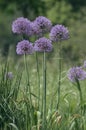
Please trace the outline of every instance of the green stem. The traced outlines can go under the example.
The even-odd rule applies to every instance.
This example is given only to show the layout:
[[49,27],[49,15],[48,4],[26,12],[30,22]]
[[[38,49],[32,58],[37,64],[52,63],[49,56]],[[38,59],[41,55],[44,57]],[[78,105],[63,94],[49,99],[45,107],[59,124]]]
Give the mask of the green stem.
[[78,91],[79,91],[80,99],[81,113],[82,111],[82,101],[83,101],[82,97],[82,93],[80,84],[79,80],[76,79]]
[[[28,104],[26,100],[26,130],[28,130],[28,126],[30,129],[31,130],[32,124],[32,105],[31,92],[30,84],[29,79],[29,74],[27,65],[26,54],[24,54],[24,58],[25,70],[27,76],[26,79],[26,96],[27,96],[29,91],[29,101],[30,103],[29,110],[28,109]],[[28,120],[30,120],[30,123],[29,125]],[[28,111],[29,111],[29,116],[28,118]],[[28,99],[28,98],[27,98],[27,99]],[[30,119],[29,118],[30,117]]]
[[59,56],[58,65],[58,89],[57,87],[58,93],[58,97],[57,106],[57,110],[59,108],[60,98],[60,93],[61,81],[61,42],[59,43],[59,47],[58,58]]
[[5,126],[4,129],[7,130],[7,126],[5,122]]
[[[79,92],[80,98],[80,102],[81,114],[82,116],[84,114],[84,110],[82,104],[83,99],[82,96],[82,92],[79,80],[77,79],[76,78],[77,87]],[[83,126],[82,124],[82,129],[84,130],[84,124]],[[82,123],[83,124],[83,120]]]
[[43,56],[43,130],[46,130],[46,55],[44,51]]
[[24,59],[25,69],[27,76],[26,83],[27,81],[26,90],[26,94],[29,90],[29,95],[30,105],[32,105],[31,92],[30,83],[29,78],[29,74],[27,64],[26,58],[26,54],[24,54]]
[[38,57],[38,53],[36,51],[36,58],[37,68],[37,72],[38,84],[38,99],[39,97],[38,102],[38,110],[40,107],[40,79],[39,68]]

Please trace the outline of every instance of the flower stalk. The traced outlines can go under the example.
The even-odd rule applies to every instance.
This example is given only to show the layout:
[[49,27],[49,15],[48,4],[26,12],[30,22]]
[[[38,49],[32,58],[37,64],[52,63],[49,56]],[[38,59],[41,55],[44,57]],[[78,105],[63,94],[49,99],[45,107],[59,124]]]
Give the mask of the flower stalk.
[[[26,101],[26,130],[28,130],[29,127],[30,129],[31,130],[32,124],[32,105],[31,92],[30,83],[29,78],[29,74],[27,65],[26,54],[24,54],[24,58],[25,70],[27,76],[26,79],[26,96],[28,96],[28,91],[29,93],[29,100],[30,104],[28,108],[28,103]],[[28,121],[30,121],[30,126],[28,122]],[[29,112],[29,116],[28,114]],[[27,98],[26,97],[26,99],[27,99]],[[29,120],[29,118],[30,118],[30,119]]]
[[82,115],[82,103],[83,99],[82,96],[82,92],[79,80],[76,79],[77,87],[77,88],[79,92],[80,97],[80,101],[81,113]]
[[37,51],[36,54],[36,58],[37,68],[37,72],[38,84],[38,110],[40,107],[40,79],[39,68],[38,55]]
[[58,86],[57,90],[58,94],[57,106],[57,110],[59,108],[60,98],[60,93],[61,81],[61,70],[62,72],[61,68],[62,70],[61,65],[61,42],[59,42],[58,46],[59,44],[58,57],[59,57],[58,62]]
[[43,57],[43,130],[46,130],[46,54],[44,50]]

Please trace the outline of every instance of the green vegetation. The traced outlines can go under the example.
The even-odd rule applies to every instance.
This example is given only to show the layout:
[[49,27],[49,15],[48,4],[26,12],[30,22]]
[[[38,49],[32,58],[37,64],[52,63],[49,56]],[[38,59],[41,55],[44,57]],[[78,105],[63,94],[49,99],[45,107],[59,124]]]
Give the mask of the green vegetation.
[[[67,79],[67,73],[69,68],[75,66],[82,66],[84,60],[86,60],[86,28],[86,0],[44,0],[0,0],[0,64],[0,123],[0,130],[86,130],[86,88],[85,83],[86,85],[86,80],[78,82],[77,80],[76,85]],[[35,54],[25,57],[16,55],[16,44],[20,41],[20,37],[12,33],[11,29],[12,21],[21,16],[27,17],[31,20],[34,20],[38,15],[46,16],[52,21],[53,25],[58,24],[63,24],[67,26],[69,30],[70,34],[70,39],[62,44],[62,55],[61,53],[62,59],[60,61],[57,52],[58,46],[55,44],[53,44],[55,49],[52,53],[44,55],[39,53],[40,54]],[[12,79],[6,77],[7,73],[11,71],[13,75]],[[59,61],[61,63],[61,68],[57,66]],[[58,90],[58,81],[61,87]],[[57,80],[61,73],[61,79]]]
[[[10,52],[12,56],[12,59],[15,55],[15,53],[14,49],[17,43],[19,38],[12,35],[11,28],[12,21],[18,17],[23,16],[27,17],[31,20],[34,20],[38,15],[42,15],[46,16],[51,20],[53,24],[63,24],[67,26],[68,26],[69,30],[70,30],[71,36],[68,46],[66,45],[67,46],[63,48],[64,51],[64,56],[67,56],[68,53],[70,56],[69,60],[75,62],[79,62],[80,59],[84,59],[82,58],[85,54],[85,36],[86,32],[85,30],[86,14],[85,12],[86,6],[85,6],[86,4],[84,0],[75,1],[75,3],[72,3],[74,2],[70,0],[64,1],[65,0],[58,1],[60,0],[54,1],[50,0],[42,1],[41,0],[33,1],[26,0],[23,2],[18,1],[20,0],[15,1],[11,0],[4,1],[6,0],[0,0],[0,45],[1,57],[4,56],[8,56],[11,49],[12,53]],[[77,53],[77,49],[78,51],[80,53]],[[65,53],[66,50],[67,53]],[[26,12],[27,10],[27,14]],[[70,52],[69,50],[70,48]]]
[[[43,118],[42,111],[42,100],[43,88],[42,63],[42,55],[43,54],[39,55],[39,59],[40,89],[40,101],[39,98],[39,90],[36,66],[35,55],[28,56],[26,60],[28,64],[29,78],[31,90],[31,101],[29,98],[29,93],[30,92],[26,91],[27,87],[27,80],[26,82],[27,76],[27,71],[25,71],[23,61],[21,60],[18,62],[20,63],[15,66],[13,66],[10,61],[10,59],[8,60],[9,66],[8,64],[2,65],[0,67],[0,119],[0,129],[3,130],[42,130],[42,122]],[[82,109],[80,103],[80,98],[79,94],[80,94],[76,86],[70,82],[67,78],[67,69],[68,68],[63,65],[62,66],[62,74],[60,93],[60,99],[59,106],[58,110],[56,106],[57,105],[58,93],[58,88],[57,90],[58,82],[58,67],[57,65],[58,61],[57,56],[52,57],[52,55],[48,60],[48,54],[46,54],[47,60],[46,58],[47,71],[46,76],[47,74],[46,87],[46,117],[45,117],[47,122],[46,125],[46,130],[75,130],[85,130],[86,128],[86,99],[86,95],[85,90],[86,92],[86,88],[85,86],[86,82],[85,80],[80,82],[83,99],[82,104]],[[14,72],[13,73],[13,78],[11,79],[5,77],[6,73],[10,71]],[[30,107],[30,100],[32,105]],[[55,52],[54,56],[57,53]],[[63,64],[63,59],[62,62]],[[31,119],[33,120],[28,120]]]

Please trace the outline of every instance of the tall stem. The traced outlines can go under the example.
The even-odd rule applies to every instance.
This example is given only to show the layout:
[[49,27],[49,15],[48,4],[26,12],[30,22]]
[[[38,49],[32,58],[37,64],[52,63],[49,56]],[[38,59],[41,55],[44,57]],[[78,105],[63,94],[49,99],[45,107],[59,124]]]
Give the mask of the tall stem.
[[59,45],[58,58],[59,56],[58,65],[58,89],[57,87],[58,93],[58,97],[57,106],[57,110],[59,108],[60,98],[60,93],[61,81],[61,68],[62,70],[61,65],[61,43],[60,41]]
[[83,101],[82,97],[82,93],[80,84],[79,80],[76,79],[78,91],[79,91],[80,98],[80,102],[81,112],[82,114],[82,101]]
[[46,130],[46,55],[44,50],[43,57],[43,130]]
[[26,92],[30,91],[29,92],[29,99],[32,105],[31,92],[30,83],[29,78],[29,74],[27,64],[26,58],[26,54],[24,54],[24,59],[25,69],[27,77],[26,81],[27,83],[26,88]]
[[38,53],[36,51],[36,57],[37,69],[37,73],[38,85],[38,99],[39,97],[38,102],[38,110],[40,107],[40,79],[39,68],[38,57]]
[[[28,130],[28,128],[30,128],[30,130],[31,130],[31,126],[32,126],[32,110],[31,109],[32,109],[31,88],[30,88],[30,82],[29,82],[29,72],[28,73],[27,60],[26,60],[26,54],[24,54],[24,64],[25,64],[25,71],[27,76],[26,78],[26,97],[28,95],[28,92],[29,92],[29,102],[30,102],[30,104],[28,108],[28,103],[26,103],[26,130]],[[28,120],[30,120],[30,124],[28,123]],[[28,117],[28,115],[30,116]],[[28,113],[28,112],[30,112]],[[30,119],[29,119],[30,118]]]
[[[84,113],[84,109],[82,105],[83,100],[81,87],[80,84],[79,80],[76,79],[77,87],[79,92],[80,98],[80,108],[81,110],[80,109],[81,112],[82,117]],[[82,129],[84,130],[83,120],[81,121],[82,123]]]

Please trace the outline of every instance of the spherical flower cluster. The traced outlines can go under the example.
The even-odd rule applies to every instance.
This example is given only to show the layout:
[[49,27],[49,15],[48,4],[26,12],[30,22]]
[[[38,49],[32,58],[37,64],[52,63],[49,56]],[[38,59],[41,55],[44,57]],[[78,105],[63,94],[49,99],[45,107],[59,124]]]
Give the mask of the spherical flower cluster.
[[41,16],[40,16],[36,18],[34,22],[35,28],[36,26],[35,30],[36,34],[40,36],[41,36],[45,33],[49,32],[51,30],[52,24],[50,20],[45,17]]
[[32,44],[32,42],[31,44],[28,40],[24,40],[19,42],[18,43],[16,49],[17,54],[21,55],[26,54],[32,54],[34,52],[34,48]]
[[51,40],[48,39],[44,37],[41,38],[36,41],[35,40],[34,50],[40,52],[51,52],[53,47],[52,44]]
[[62,41],[63,40],[67,40],[69,37],[69,32],[67,28],[62,25],[54,25],[56,26],[52,27],[50,34],[50,39],[54,42]]
[[8,72],[5,74],[5,78],[8,79],[13,79],[13,73],[12,72]]
[[31,29],[32,35],[39,36],[40,38],[41,34],[42,36],[40,28],[36,22],[34,21],[32,22],[31,23]]
[[17,18],[14,22],[13,20],[12,27],[12,29],[13,33],[20,34],[25,34],[29,36],[32,35],[31,32],[31,23],[27,18],[19,17],[21,18]]
[[86,77],[86,71],[83,70],[82,67],[75,67],[71,68],[68,72],[68,79],[72,81],[73,82],[75,82],[77,80],[84,80]]

